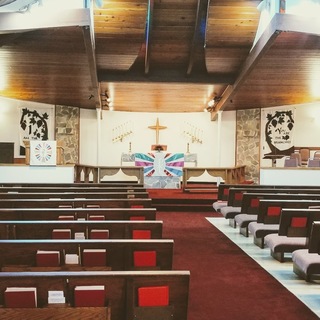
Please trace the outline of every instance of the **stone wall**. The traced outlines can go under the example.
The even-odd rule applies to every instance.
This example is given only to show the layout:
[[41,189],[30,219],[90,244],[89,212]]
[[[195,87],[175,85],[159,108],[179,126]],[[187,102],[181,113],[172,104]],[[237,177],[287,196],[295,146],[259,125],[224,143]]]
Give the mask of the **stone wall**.
[[246,165],[246,180],[251,180],[255,182],[255,183],[259,183],[260,161],[259,162],[260,156],[260,109],[250,109],[246,110],[241,110],[237,111],[236,120],[237,118],[236,127],[237,125],[236,134],[236,161],[237,165]]
[[63,164],[77,164],[79,160],[79,133],[80,113],[80,109],[75,107],[62,106],[58,105],[55,108],[55,116],[56,138],[57,144],[62,146],[63,150],[62,159],[63,157]]

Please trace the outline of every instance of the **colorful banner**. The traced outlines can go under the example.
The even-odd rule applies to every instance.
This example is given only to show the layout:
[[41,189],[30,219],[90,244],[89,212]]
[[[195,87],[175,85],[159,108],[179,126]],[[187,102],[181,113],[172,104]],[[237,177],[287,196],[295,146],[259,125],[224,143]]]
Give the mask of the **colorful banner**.
[[148,177],[153,176],[160,176],[179,177],[183,175],[182,171],[184,164],[184,153],[169,153],[157,152],[155,153],[135,153],[135,166],[144,166],[144,175]]

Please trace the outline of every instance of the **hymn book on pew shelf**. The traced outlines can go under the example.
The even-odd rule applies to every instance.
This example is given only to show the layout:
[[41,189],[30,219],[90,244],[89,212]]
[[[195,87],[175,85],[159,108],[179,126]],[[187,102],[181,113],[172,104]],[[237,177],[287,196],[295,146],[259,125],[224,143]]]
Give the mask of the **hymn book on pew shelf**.
[[103,215],[89,215],[88,218],[88,220],[105,220],[105,216]]
[[90,239],[109,239],[109,230],[107,229],[92,229],[90,232]]
[[71,239],[71,229],[53,229],[52,234],[52,239]]
[[39,267],[56,267],[60,266],[60,252],[58,251],[53,251],[37,250],[36,257],[36,266]]
[[4,293],[5,307],[10,308],[36,308],[37,306],[37,289],[34,287],[7,287]]
[[74,306],[77,307],[104,307],[105,305],[105,286],[103,285],[89,285],[87,286],[76,286],[74,289]]
[[102,266],[106,266],[106,249],[84,249],[82,255],[82,265],[86,267],[93,267]]

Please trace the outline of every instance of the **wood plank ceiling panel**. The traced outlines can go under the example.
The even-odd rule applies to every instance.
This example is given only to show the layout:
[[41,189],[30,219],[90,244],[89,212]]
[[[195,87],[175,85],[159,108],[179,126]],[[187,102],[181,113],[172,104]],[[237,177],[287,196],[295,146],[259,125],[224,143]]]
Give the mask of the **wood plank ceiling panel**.
[[93,93],[88,60],[84,40],[84,36],[82,27],[65,27],[63,28],[55,28],[41,29],[20,34],[13,37],[7,42],[8,36],[7,34],[0,35],[0,43],[5,39],[0,51],[1,70],[7,70],[5,80],[3,77],[2,81],[6,81],[6,89],[1,91],[1,95],[11,98],[25,100],[40,102],[51,104],[60,104],[88,108],[96,108],[94,99],[90,100],[90,98]]
[[234,75],[234,79],[239,74],[240,69],[248,54],[253,44],[257,28],[259,21],[260,13],[257,8],[258,4],[262,1],[238,0],[211,0],[208,15],[208,21],[206,35],[206,63],[208,72],[217,74],[221,73]]
[[215,107],[213,118],[218,110],[233,110],[253,108],[260,108],[286,105],[310,103],[320,100],[320,21],[316,22],[304,17],[280,14],[276,14],[250,53],[235,84],[227,89],[221,100]]
[[137,58],[145,39],[145,34],[148,0],[134,0],[130,1],[120,0],[109,0],[104,2],[102,8],[94,8],[94,30],[96,42],[96,53],[97,67],[98,71],[109,70],[125,71],[129,70]]

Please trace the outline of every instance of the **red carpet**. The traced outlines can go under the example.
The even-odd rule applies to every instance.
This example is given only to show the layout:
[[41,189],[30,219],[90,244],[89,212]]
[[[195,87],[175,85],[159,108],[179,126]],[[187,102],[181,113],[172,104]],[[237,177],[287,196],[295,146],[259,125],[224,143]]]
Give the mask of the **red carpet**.
[[280,319],[301,320],[311,320],[319,318],[299,300],[219,231],[204,218],[215,214],[207,212],[158,212],[157,219],[164,221],[164,238],[173,238],[175,242],[174,253],[174,269],[190,270],[191,274],[189,309],[189,320],[276,320]]
[[214,200],[217,199],[217,192],[210,192],[212,191],[198,193],[200,192],[183,192],[182,189],[148,189],[148,191],[150,198],[155,199],[197,199],[201,198],[206,199],[210,199]]

